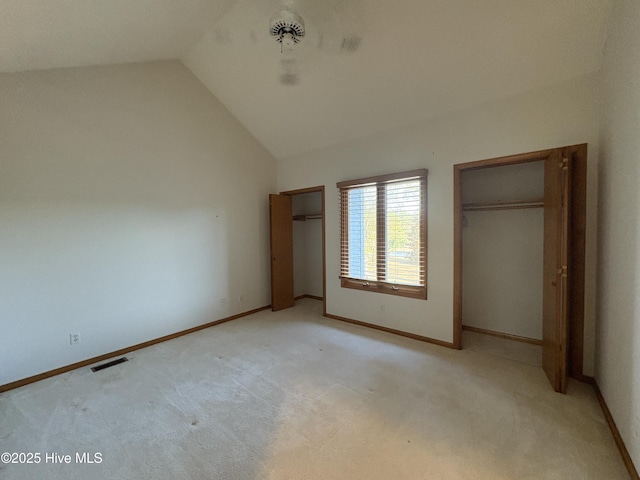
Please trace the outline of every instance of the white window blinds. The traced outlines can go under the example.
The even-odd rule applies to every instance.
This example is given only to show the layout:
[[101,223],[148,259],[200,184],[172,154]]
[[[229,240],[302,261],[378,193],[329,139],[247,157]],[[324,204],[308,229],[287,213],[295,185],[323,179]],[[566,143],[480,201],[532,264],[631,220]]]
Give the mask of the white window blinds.
[[340,274],[343,286],[381,291],[385,293],[409,294],[424,299],[426,295],[426,183],[427,173],[425,169],[410,172],[339,183],[341,203],[341,267]]

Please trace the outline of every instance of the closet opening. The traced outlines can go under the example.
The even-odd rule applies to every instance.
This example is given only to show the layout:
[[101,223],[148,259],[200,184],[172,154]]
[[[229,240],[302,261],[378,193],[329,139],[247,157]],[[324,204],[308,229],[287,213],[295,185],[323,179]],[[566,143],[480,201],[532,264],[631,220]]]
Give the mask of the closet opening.
[[[519,359],[533,365],[541,366],[542,354],[542,315],[544,220],[544,161],[539,161],[469,170],[462,172],[462,279],[464,296],[462,303],[462,330],[473,334],[463,333],[463,339],[490,348],[505,348],[499,352],[505,356],[518,355]],[[493,342],[477,335],[489,335],[532,345],[528,346],[506,342]]]
[[323,301],[323,314],[326,313],[325,233],[324,196],[324,186],[281,192],[277,195],[270,195],[271,263],[272,311],[292,307],[297,299],[310,298]]
[[520,343],[502,342],[499,348],[509,347],[500,354],[509,357],[509,349],[518,345],[519,354],[530,363],[535,362],[543,368],[555,390],[561,392],[566,391],[567,375],[583,381],[584,263],[586,190],[586,144],[455,165],[454,178],[455,223],[454,228],[454,346],[460,349],[464,347],[463,341],[482,342],[491,337],[499,337]]

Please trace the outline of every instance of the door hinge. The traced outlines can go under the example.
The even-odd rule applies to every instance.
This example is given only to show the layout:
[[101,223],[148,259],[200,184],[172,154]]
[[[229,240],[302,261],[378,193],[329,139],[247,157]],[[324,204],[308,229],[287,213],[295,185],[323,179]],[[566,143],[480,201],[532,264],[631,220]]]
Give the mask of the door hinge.
[[559,168],[561,168],[564,170],[568,170],[569,159],[567,158],[563,158],[561,162],[558,164]]

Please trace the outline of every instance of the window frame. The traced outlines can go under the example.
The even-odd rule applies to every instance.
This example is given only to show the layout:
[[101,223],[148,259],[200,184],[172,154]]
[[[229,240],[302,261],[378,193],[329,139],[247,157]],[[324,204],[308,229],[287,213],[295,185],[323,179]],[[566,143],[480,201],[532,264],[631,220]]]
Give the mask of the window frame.
[[[341,287],[418,299],[427,299],[427,231],[428,187],[427,182],[428,172],[427,168],[339,182],[336,185],[340,193],[340,275]],[[419,264],[421,285],[404,285],[385,281],[381,274],[385,270],[386,258],[386,208],[379,208],[379,203],[384,197],[384,190],[387,184],[416,179],[420,180],[420,217]],[[348,247],[349,217],[347,199],[350,189],[376,185],[376,237],[377,259],[376,268],[377,280],[369,280],[356,278],[348,276],[349,266]]]

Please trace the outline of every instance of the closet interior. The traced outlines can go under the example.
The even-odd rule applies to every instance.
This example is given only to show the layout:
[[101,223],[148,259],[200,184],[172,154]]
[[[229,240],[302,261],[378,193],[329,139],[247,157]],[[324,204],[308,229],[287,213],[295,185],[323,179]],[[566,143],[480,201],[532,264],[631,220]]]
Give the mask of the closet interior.
[[294,295],[296,299],[307,297],[323,299],[323,269],[322,258],[323,254],[322,243],[322,222],[323,214],[322,195],[320,191],[292,195],[293,245],[293,263]]
[[540,346],[534,347],[535,357],[541,359],[543,332],[543,280],[545,161],[523,163],[463,171],[461,180],[462,190],[462,329],[476,333],[496,336]]

